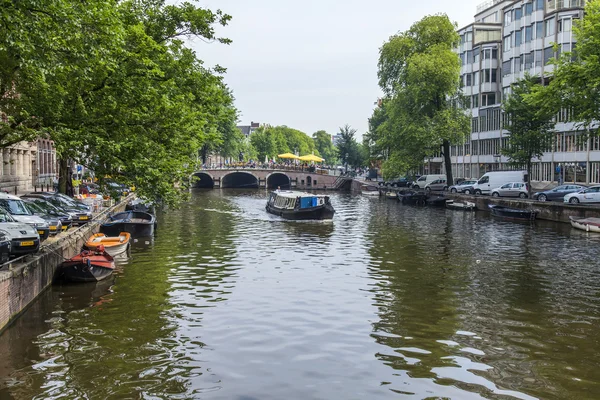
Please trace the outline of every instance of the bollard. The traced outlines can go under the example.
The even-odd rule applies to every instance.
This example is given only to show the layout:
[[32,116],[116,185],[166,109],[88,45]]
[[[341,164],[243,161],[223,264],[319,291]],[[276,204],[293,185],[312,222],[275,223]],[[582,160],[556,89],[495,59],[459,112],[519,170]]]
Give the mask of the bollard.
[[15,186],[14,191],[15,197],[17,194],[17,186]]

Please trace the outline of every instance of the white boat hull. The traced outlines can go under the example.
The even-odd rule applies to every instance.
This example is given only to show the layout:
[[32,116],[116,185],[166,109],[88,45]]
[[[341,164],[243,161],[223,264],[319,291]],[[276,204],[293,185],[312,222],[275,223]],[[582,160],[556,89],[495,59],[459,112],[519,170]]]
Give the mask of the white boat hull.
[[362,191],[361,194],[367,196],[375,196],[379,197],[380,196],[379,191]]
[[570,220],[572,227],[583,231],[590,232],[600,233],[600,218],[580,219],[575,219],[571,217]]

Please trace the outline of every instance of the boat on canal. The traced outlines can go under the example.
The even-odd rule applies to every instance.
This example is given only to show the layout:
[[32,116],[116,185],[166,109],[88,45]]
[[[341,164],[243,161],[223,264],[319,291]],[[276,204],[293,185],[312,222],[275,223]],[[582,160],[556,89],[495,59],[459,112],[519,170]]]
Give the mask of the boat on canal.
[[62,263],[61,270],[63,276],[65,280],[73,282],[95,282],[100,281],[109,277],[115,269],[115,265],[113,257],[106,252],[103,245],[99,245],[94,251],[88,250],[84,250],[79,254],[72,258]]
[[467,202],[469,201],[463,203],[459,202],[455,202],[454,200],[447,200],[446,203],[446,207],[447,209],[463,211],[476,211],[477,208],[475,203],[471,202]]
[[328,220],[333,218],[335,211],[330,201],[330,197],[325,195],[318,195],[296,191],[284,191],[278,190],[271,193],[266,205],[266,211],[272,214],[291,220]]
[[85,244],[86,249],[94,251],[98,246],[103,245],[107,253],[111,256],[115,256],[120,254],[124,252],[128,249],[130,242],[131,235],[127,232],[122,232],[117,236],[108,236],[103,233],[97,233],[92,236],[88,240]]
[[511,208],[503,206],[490,204],[489,207],[490,211],[493,216],[507,219],[520,220],[535,220],[537,216],[538,211],[532,210],[526,210]]
[[385,195],[387,199],[391,199],[396,200],[398,199],[398,195],[397,193],[392,191],[387,191]]
[[426,193],[420,192],[407,192],[402,195],[399,198],[402,204],[407,205],[426,205],[427,197]]
[[378,187],[369,185],[362,185],[361,188],[361,194],[367,196],[380,196],[380,193]]
[[428,206],[437,207],[445,207],[446,205],[447,198],[446,198],[442,196],[437,196],[435,197],[431,197],[427,198],[426,203]]
[[123,232],[129,233],[134,237],[148,237],[153,235],[156,223],[156,219],[154,215],[146,212],[129,210],[109,216],[107,220],[100,225],[100,232],[105,234],[108,236],[119,236]]
[[574,228],[588,232],[593,232],[600,233],[600,218],[576,218],[571,216],[570,219],[571,224]]

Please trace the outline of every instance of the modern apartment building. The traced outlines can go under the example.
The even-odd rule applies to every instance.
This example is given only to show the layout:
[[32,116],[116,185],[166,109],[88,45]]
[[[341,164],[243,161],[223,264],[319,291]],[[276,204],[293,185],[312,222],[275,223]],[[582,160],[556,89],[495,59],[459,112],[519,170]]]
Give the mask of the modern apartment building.
[[[451,154],[453,173],[455,177],[478,177],[489,171],[509,168],[507,159],[500,155],[500,149],[506,145],[508,132],[502,129],[501,101],[510,91],[511,84],[524,77],[526,73],[546,79],[552,75],[553,66],[549,64],[550,59],[573,49],[575,44],[572,30],[574,21],[583,17],[584,0],[491,0],[479,6],[473,23],[459,30],[461,41],[457,50],[462,61],[461,76],[464,94],[470,101],[472,115],[471,134],[464,144],[452,147]],[[565,182],[600,183],[600,138],[588,138],[577,131],[574,122],[567,122],[566,111],[556,116],[556,134],[554,143],[540,159],[535,159],[531,179],[538,182],[551,182],[559,180],[559,173]],[[442,158],[434,158],[428,164],[432,174],[441,169]],[[554,43],[558,44],[558,52],[554,51]]]

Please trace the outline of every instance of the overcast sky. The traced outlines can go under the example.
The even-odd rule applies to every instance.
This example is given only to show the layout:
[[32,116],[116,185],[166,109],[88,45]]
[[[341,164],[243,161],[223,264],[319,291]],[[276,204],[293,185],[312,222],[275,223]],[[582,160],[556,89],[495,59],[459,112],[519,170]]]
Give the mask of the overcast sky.
[[232,39],[233,43],[228,46],[217,43],[207,44],[198,40],[192,44],[198,55],[209,67],[218,64],[227,68],[226,82],[233,91],[240,114],[240,123],[246,125],[252,121],[292,127],[310,134],[322,129],[332,134],[346,123],[357,129],[360,136],[368,129],[368,121],[376,100],[381,94],[377,84],[377,64],[379,47],[394,33],[406,30],[423,16],[440,12],[445,13],[461,27],[472,22],[476,7],[483,0],[428,0],[416,1],[394,0],[307,0],[301,1],[279,0],[203,0],[201,5],[213,9],[219,8],[233,17],[231,23],[218,31],[219,35]]

